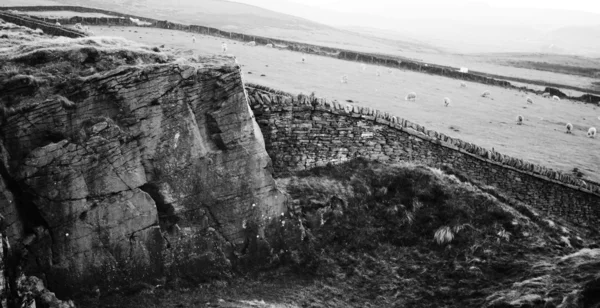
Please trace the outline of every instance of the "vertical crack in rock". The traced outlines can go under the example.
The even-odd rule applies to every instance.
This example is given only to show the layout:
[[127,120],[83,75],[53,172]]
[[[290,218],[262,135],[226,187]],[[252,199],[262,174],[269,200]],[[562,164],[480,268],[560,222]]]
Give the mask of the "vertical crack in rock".
[[16,208],[17,208],[21,220],[24,224],[25,233],[34,233],[35,227],[41,226],[49,230],[49,225],[44,218],[34,202],[35,197],[34,195],[23,190],[17,181],[11,177],[8,171],[2,163],[0,163],[0,174],[6,185],[8,190],[12,193],[17,204]]
[[175,212],[175,208],[172,204],[167,202],[166,197],[160,190],[156,183],[147,183],[139,187],[140,189],[148,194],[154,200],[158,214],[159,224],[162,230],[168,231],[172,231],[173,226],[177,223],[180,219]]
[[206,121],[207,129],[211,139],[215,144],[219,150],[226,151],[227,147],[221,137],[222,132],[217,121],[213,116],[212,114],[207,112],[205,115],[206,117]]

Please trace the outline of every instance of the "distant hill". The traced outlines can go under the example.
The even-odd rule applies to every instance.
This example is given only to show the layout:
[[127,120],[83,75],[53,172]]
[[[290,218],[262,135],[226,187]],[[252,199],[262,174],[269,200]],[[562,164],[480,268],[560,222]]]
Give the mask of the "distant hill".
[[[246,4],[222,0],[175,0],[171,1],[157,0],[55,0],[51,1],[41,1],[46,5],[57,3],[64,5],[73,5],[93,7],[114,11],[190,24],[196,24],[219,28],[223,30],[310,43],[360,51],[390,54],[403,51],[432,52],[440,52],[431,44],[419,44],[413,40],[405,41],[394,39],[375,38],[311,21],[303,18],[277,12]],[[21,1],[9,0],[1,5],[36,5],[41,0],[27,0]]]

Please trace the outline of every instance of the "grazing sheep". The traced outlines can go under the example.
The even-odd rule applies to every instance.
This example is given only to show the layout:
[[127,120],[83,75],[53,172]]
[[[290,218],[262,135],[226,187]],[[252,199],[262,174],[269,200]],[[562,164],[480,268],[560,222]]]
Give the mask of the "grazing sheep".
[[465,82],[461,82],[460,85],[460,87],[462,87],[466,88],[467,86]]
[[409,92],[405,98],[406,101],[416,101],[417,96],[415,92],[410,92],[410,94]]
[[139,19],[133,18],[129,18],[131,22],[137,26],[147,26],[153,24],[149,22],[142,21]]
[[560,101],[560,98],[558,96],[554,95],[553,97],[552,95],[552,99],[556,101]]
[[526,100],[527,103],[529,104],[533,104],[533,101],[531,97],[527,97]]
[[227,52],[228,48],[227,49],[227,45],[224,41],[221,46],[222,48],[222,52]]
[[566,133],[568,134],[572,134],[573,126],[571,123],[567,123],[566,126]]
[[481,96],[482,97],[488,97],[492,94],[490,92],[486,90],[486,91],[483,92]]
[[269,48],[273,48],[273,44],[266,44],[265,47]]
[[251,41],[247,43],[244,45],[252,46],[256,46],[256,42],[255,41]]
[[343,75],[341,78],[341,83],[346,83],[348,82],[348,78],[347,75]]
[[587,133],[587,136],[590,138],[595,138],[597,134],[597,131],[595,127],[591,127],[591,129],[590,127]]
[[55,25],[60,26],[62,25],[57,21],[55,24]]
[[445,107],[448,107],[451,103],[451,102],[450,98],[446,97],[444,99],[444,103]]
[[544,97],[550,97],[550,93],[546,92],[545,92],[541,95]]
[[517,121],[517,125],[522,125],[524,119],[522,115],[518,115],[516,119]]

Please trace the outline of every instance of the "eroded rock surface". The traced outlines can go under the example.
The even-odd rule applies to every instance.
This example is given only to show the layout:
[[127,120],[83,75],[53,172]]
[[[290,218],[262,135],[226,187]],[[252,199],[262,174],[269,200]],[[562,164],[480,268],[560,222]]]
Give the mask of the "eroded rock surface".
[[[69,294],[74,290],[106,288],[138,279],[146,280],[171,274],[187,275],[200,280],[226,272],[236,258],[244,253],[251,237],[261,236],[261,229],[245,229],[247,221],[261,227],[270,218],[285,212],[284,197],[277,189],[271,175],[270,159],[266,153],[261,133],[249,108],[239,68],[230,57],[204,58],[194,63],[185,62],[124,66],[98,74],[68,80],[67,85],[59,88],[39,88],[36,94],[4,92],[0,95],[13,95],[21,100],[4,97],[5,104],[12,103],[13,110],[0,123],[1,148],[0,209],[6,218],[8,238],[26,247],[23,267],[29,272],[45,278],[47,285],[56,293]],[[101,52],[91,60],[103,58]]]

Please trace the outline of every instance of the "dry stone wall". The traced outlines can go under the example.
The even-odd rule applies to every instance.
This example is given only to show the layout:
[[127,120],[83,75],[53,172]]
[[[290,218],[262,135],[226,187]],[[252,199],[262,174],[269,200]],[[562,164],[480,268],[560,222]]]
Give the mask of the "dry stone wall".
[[249,100],[264,137],[267,150],[273,161],[275,172],[281,174],[287,171],[301,170],[333,163],[341,163],[357,157],[389,162],[410,161],[436,167],[449,166],[480,182],[494,186],[513,198],[525,202],[550,213],[584,225],[591,225],[600,221],[600,187],[598,183],[584,181],[541,166],[485,149],[470,143],[444,135],[402,118],[365,107],[341,104],[303,95],[296,96],[255,85],[246,85]]
[[[281,48],[312,54],[332,57],[344,60],[367,63],[395,68],[404,69],[486,84],[503,87],[517,89],[541,95],[543,92],[524,87],[518,87],[503,79],[532,84],[564,88],[596,94],[600,93],[587,89],[550,83],[544,81],[528,80],[515,77],[501,76],[487,73],[472,71],[468,73],[460,73],[457,68],[434,64],[427,64],[407,58],[373,53],[366,53],[290,41],[227,31],[214,28],[196,25],[187,25],[171,22],[167,20],[160,20],[94,8],[75,6],[21,6],[17,7],[0,7],[0,9],[13,9],[25,11],[54,11],[58,10],[93,13],[99,13],[114,16],[114,18],[108,17],[76,17],[60,19],[40,18],[53,23],[57,21],[63,24],[71,24],[78,23],[94,25],[134,25],[130,18],[134,18],[150,23],[149,27],[169,29],[192,32],[207,35],[227,38],[244,42],[249,42],[253,41],[261,45],[272,44]],[[600,96],[588,94],[578,97],[568,97],[569,99],[596,104],[600,104]]]

